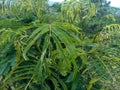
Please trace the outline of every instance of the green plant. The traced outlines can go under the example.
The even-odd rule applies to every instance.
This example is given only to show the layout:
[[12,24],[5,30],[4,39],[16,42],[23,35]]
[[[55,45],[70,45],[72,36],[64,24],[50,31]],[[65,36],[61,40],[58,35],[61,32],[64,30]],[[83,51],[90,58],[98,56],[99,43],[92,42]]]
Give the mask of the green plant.
[[[9,0],[10,1],[3,0],[2,7],[2,14],[0,22],[0,67],[0,89],[4,90],[8,89],[17,90],[62,90],[100,90],[98,89],[105,90],[119,90],[120,73],[119,72],[120,62],[119,64],[120,56],[119,52],[120,48],[119,38],[120,28],[120,24],[110,24],[112,23],[116,23],[114,16],[110,13],[111,14],[106,14],[102,17],[97,11],[99,7],[97,7],[95,2],[88,0],[87,1],[81,0],[80,1],[74,0],[66,1],[61,4],[61,10],[60,7],[53,9],[57,6],[49,7],[46,0],[17,0],[19,1]],[[91,38],[89,32],[85,33],[85,30],[91,30],[93,25],[98,24],[100,27],[93,27],[98,30],[97,34],[93,30],[93,35]],[[95,22],[100,19],[98,18],[103,18],[99,22]],[[11,1],[12,5],[9,5]],[[6,1],[8,3],[3,3]],[[16,8],[20,6],[20,8]],[[102,20],[106,20],[105,22]],[[91,24],[90,19],[92,22]]]

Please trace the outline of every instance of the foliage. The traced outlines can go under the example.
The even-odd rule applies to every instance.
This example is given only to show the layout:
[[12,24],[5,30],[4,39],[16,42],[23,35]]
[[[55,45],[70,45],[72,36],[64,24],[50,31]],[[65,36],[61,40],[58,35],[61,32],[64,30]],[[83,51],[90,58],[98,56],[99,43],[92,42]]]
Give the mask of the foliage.
[[[120,75],[119,70],[120,64],[119,59],[120,61],[120,45],[119,41],[120,37],[120,26],[118,23],[117,18],[114,14],[112,10],[104,13],[104,10],[109,10],[110,6],[106,6],[107,2],[104,0],[100,0],[100,2],[95,2],[95,0],[73,0],[65,1],[61,4],[56,3],[52,6],[49,6],[46,0],[16,0],[18,1],[10,0],[3,0],[0,9],[1,13],[0,22],[0,65],[0,90],[100,90],[119,90],[120,86],[119,84],[120,80]],[[101,5],[104,3],[103,7]]]

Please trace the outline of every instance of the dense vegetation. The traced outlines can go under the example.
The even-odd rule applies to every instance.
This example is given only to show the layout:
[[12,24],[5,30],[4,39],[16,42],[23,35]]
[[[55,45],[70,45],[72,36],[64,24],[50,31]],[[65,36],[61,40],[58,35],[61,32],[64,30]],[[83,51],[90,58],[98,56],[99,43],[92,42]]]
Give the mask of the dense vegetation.
[[47,0],[3,0],[0,4],[0,90],[119,90],[120,88],[120,15],[119,17],[120,9],[118,8],[110,7],[108,2],[105,0],[65,0],[62,4],[56,3],[51,6],[50,7]]

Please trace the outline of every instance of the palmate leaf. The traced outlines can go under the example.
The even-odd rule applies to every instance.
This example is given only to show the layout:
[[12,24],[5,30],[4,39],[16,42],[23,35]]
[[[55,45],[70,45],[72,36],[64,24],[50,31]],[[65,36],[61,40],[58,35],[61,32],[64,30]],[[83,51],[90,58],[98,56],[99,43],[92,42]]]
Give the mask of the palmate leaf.
[[[88,52],[87,62],[86,63],[86,68],[84,72],[83,70],[83,75],[84,79],[89,81],[89,84],[85,86],[90,90],[93,89],[100,89],[100,88],[104,90],[109,89],[107,90],[112,90],[114,88],[115,90],[119,90],[120,87],[119,86],[120,77],[119,76],[120,74],[118,69],[120,65],[119,61],[120,59],[119,55],[120,51],[119,53],[119,48],[120,44],[116,42],[120,41],[118,40],[120,39],[119,34],[120,34],[119,31],[119,25],[117,24],[111,24],[113,25],[109,25],[103,28],[103,31],[101,31],[99,36],[97,37],[100,39],[100,43],[96,44],[90,43],[93,44],[89,46],[89,44],[88,45],[90,48]],[[96,81],[91,84],[90,83],[93,79],[94,82],[94,78]]]
[[18,1],[14,0],[7,0],[9,1],[5,0],[1,0],[5,3],[2,3],[2,10],[1,8],[2,16],[5,17],[5,16],[8,17],[6,16],[11,17],[16,17],[18,19],[27,19],[31,20],[29,19],[34,20],[36,18],[41,19],[41,17],[43,14],[44,13],[48,11],[47,8],[48,4],[47,0],[25,0],[27,1],[23,0],[16,0]]
[[[119,42],[117,41],[118,39],[116,38],[118,36],[119,39],[119,34],[120,34],[120,25],[119,24],[111,24],[111,25],[107,25],[107,26],[103,27],[103,30],[100,33],[98,37],[100,42],[101,41],[102,43],[105,43],[105,44],[108,43],[109,44],[110,42],[113,42],[114,39],[114,42]],[[117,40],[116,40],[117,39]]]
[[[70,52],[69,50],[73,50],[75,47],[72,47],[74,45],[74,43],[72,43],[72,41],[70,39],[66,39],[69,38],[68,34],[69,35],[72,36],[72,37],[70,37],[72,39],[72,37],[74,37],[73,39],[75,40],[76,39],[77,42],[80,42],[78,40],[79,40],[77,37],[75,37],[74,33],[73,35],[70,35],[70,33],[67,33],[67,31],[64,30],[64,29],[62,30],[62,28],[60,29],[59,28],[56,28],[56,26],[53,25],[53,30],[51,30],[51,33],[56,35],[55,36],[57,36],[57,39],[59,37],[60,40],[60,43],[64,43],[65,44],[65,46],[69,46],[66,48]],[[25,57],[26,53],[35,42],[36,42],[39,38],[42,37],[42,35],[47,34],[46,36],[50,34],[47,34],[48,33],[50,32],[50,30],[49,30],[49,25],[45,25],[45,26],[40,27],[40,28],[36,29],[31,35],[29,38],[27,42],[28,43],[26,49],[24,50],[23,55]],[[33,37],[36,37],[33,39]],[[35,36],[35,35],[37,35]],[[52,26],[52,25],[51,25]],[[43,27],[43,28],[42,28]],[[52,29],[52,28],[51,28]],[[60,31],[61,30],[61,31]],[[73,36],[74,35],[74,36]],[[52,36],[51,36],[52,37]],[[54,38],[53,38],[54,39]],[[48,41],[49,41],[49,40]],[[71,43],[71,44],[70,43]],[[67,48],[68,48],[68,49]],[[25,58],[26,59],[26,58]]]
[[[101,46],[98,45],[97,50],[96,47],[92,47],[92,49],[90,51],[93,49],[94,51],[94,49],[96,50],[92,53],[90,54],[92,55],[88,56],[87,66],[85,67],[87,67],[85,71],[83,71],[87,73],[85,74],[88,75],[89,75],[90,80],[94,80],[94,78],[100,78],[100,79],[96,81],[98,82],[95,82],[92,84],[91,85],[89,81],[89,84],[88,89],[92,89],[94,88],[99,89],[97,88],[107,89],[105,88],[112,90],[114,88],[116,90],[118,90],[120,88],[119,85],[120,78],[119,76],[120,74],[118,69],[120,65],[119,61],[120,59],[119,55],[119,51],[116,49],[120,47],[114,47],[109,45],[109,48],[108,45],[101,44]],[[85,75],[84,73],[83,75]],[[87,77],[89,76],[87,76],[85,76]]]
[[[16,54],[14,47],[13,48],[13,43],[6,43],[5,41],[4,46],[0,46],[0,52],[1,50],[0,55],[0,76],[6,76],[9,72],[10,71],[12,66],[14,66],[16,59],[16,57],[15,52]],[[4,48],[4,49],[3,50],[3,48]]]
[[[88,66],[88,70],[90,73],[90,77],[92,78],[96,77],[100,77],[101,79],[97,81],[99,81],[103,82],[99,85],[101,85],[101,87],[112,89],[115,88],[117,90],[120,88],[119,86],[119,82],[120,78],[119,76],[120,74],[118,69],[116,68],[119,68],[120,63],[119,62],[120,59],[113,56],[107,56],[102,54],[102,52],[101,50],[101,53],[99,53],[100,51],[99,52],[95,54],[98,54],[94,56],[94,55],[88,59],[90,60]],[[106,50],[104,50],[106,54],[110,52],[106,52]],[[105,48],[101,49],[103,50]],[[109,49],[111,48],[106,48]],[[117,55],[117,52],[116,53]]]
[[23,29],[26,30],[30,29],[32,26],[24,26],[26,27],[16,30],[14,28],[12,29],[8,28],[10,29],[7,29],[3,28],[5,29],[0,29],[0,34],[1,32],[0,37],[0,41],[1,39],[0,46],[0,51],[1,49],[0,56],[1,54],[0,59],[0,67],[1,71],[0,75],[4,76],[2,75],[5,75],[6,76],[12,68],[18,65],[20,61],[22,61],[20,57],[21,57],[21,49],[20,49],[21,47],[19,42],[19,38],[24,38],[22,37],[23,35]]
[[[29,63],[29,65],[23,64],[25,62],[21,62],[23,63],[19,66],[17,67],[19,68],[14,69],[14,71],[9,74],[4,80],[4,84],[3,82],[4,89],[5,88],[7,84],[8,84],[14,87],[16,90],[25,89],[26,86],[27,88],[27,85],[31,79],[33,75],[34,68],[35,66],[30,64],[30,63],[31,62],[26,62]],[[13,83],[14,83],[17,82],[14,86]],[[26,85],[25,82],[24,81],[26,81]],[[21,83],[21,85],[18,84]]]
[[77,23],[75,22],[80,23],[81,23],[82,26],[81,20],[82,21],[83,20],[87,20],[91,18],[89,17],[93,17],[96,13],[97,9],[96,11],[96,7],[94,3],[93,3],[89,0],[84,1],[82,0],[79,1],[75,0],[70,0],[69,2],[69,0],[64,2],[63,1],[61,11],[63,19],[64,17],[65,22],[73,23]]
[[[37,39],[39,39],[40,37],[49,31],[47,26],[45,27],[44,25],[43,28],[40,28],[36,30],[36,32],[33,32],[33,34],[30,37],[29,39],[31,39],[32,38],[32,40],[28,40],[28,44],[23,53],[23,56],[25,58],[25,60],[27,60],[26,54],[28,50],[30,49],[31,46],[36,42]],[[36,37],[35,34],[37,34]],[[38,33],[38,34],[37,34]],[[34,37],[34,38],[33,37]]]
[[[94,16],[96,13],[96,6],[92,3],[89,4],[89,0],[85,1],[86,0],[79,0],[81,1],[73,0],[67,1],[63,3],[61,15],[60,12],[54,15],[51,11],[49,14],[48,9],[46,2],[46,0],[18,0],[19,2],[12,0],[8,0],[13,2],[12,5],[2,8],[5,12],[5,14],[12,15],[9,17],[16,17],[16,18],[7,20],[0,20],[0,27],[5,29],[0,29],[0,61],[1,59],[0,66],[0,73],[3,78],[2,83],[0,87],[3,86],[2,90],[6,90],[8,86],[9,87],[14,90],[51,90],[55,89],[66,90],[75,90],[98,89],[96,90],[103,89],[119,89],[119,79],[120,81],[119,72],[119,52],[120,44],[113,41],[119,41],[119,25],[110,25],[103,28],[103,30],[97,38],[101,40],[94,44],[92,40],[88,39],[87,36],[83,37],[81,31],[83,29],[89,29],[86,27],[89,22],[89,18]],[[110,43],[104,44],[105,39],[109,39]],[[82,28],[81,29],[75,26],[76,25]],[[15,19],[18,18],[20,20]],[[84,24],[84,20],[86,20]],[[114,35],[112,34],[114,31]],[[53,22],[58,21],[60,22]]]
[[[68,75],[68,73],[72,70],[73,72],[69,81],[69,82],[73,81],[76,77],[78,70],[76,59],[78,55],[77,53],[78,51],[76,48],[76,44],[77,46],[81,42],[76,35],[80,35],[79,28],[67,23],[62,24],[58,22],[59,23],[55,22],[51,24],[41,24],[37,25],[26,26],[19,28],[16,31],[12,30],[14,33],[13,32],[14,37],[12,40],[15,42],[14,45],[16,49],[16,63],[9,75],[4,79],[4,86],[9,85],[10,85],[19,90],[19,89],[23,89],[27,90],[27,88],[34,87],[33,83],[34,84],[37,85],[38,83],[38,88],[43,88],[41,89],[49,88],[49,89],[53,87],[49,84],[49,81],[53,82],[53,86],[57,89],[58,88],[62,88],[60,87],[61,85],[64,90],[67,90],[67,87],[63,81],[63,80],[59,77]],[[28,62],[32,61],[32,63],[26,67],[26,63],[23,62]],[[12,83],[16,83],[16,85],[11,85]],[[22,34],[23,31],[27,33]],[[26,37],[24,39],[24,35],[28,37]],[[50,77],[55,78],[51,80],[52,79]],[[54,74],[51,73],[55,72],[54,73]],[[22,84],[22,86],[19,85]]]

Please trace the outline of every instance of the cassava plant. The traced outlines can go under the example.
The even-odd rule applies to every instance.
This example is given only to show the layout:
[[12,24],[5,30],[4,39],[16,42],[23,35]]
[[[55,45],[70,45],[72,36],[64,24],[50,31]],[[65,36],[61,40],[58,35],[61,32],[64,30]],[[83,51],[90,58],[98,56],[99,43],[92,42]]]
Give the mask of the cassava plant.
[[[119,68],[120,66],[120,56],[119,51],[120,47],[120,43],[118,42],[120,38],[119,34],[120,34],[120,24],[102,23],[104,27],[98,28],[95,29],[101,30],[94,37],[90,38],[89,34],[85,34],[84,29],[89,30],[91,28],[84,25],[92,25],[87,21],[93,20],[94,16],[98,20],[99,16],[97,12],[98,8],[95,3],[92,2],[92,0],[73,0],[65,1],[57,8],[53,8],[57,5],[50,7],[47,0],[3,0],[1,4],[0,30],[0,90],[101,90],[119,90],[120,86],[119,84],[120,78]],[[114,16],[110,15],[103,17],[105,18],[109,17],[114,21]]]

